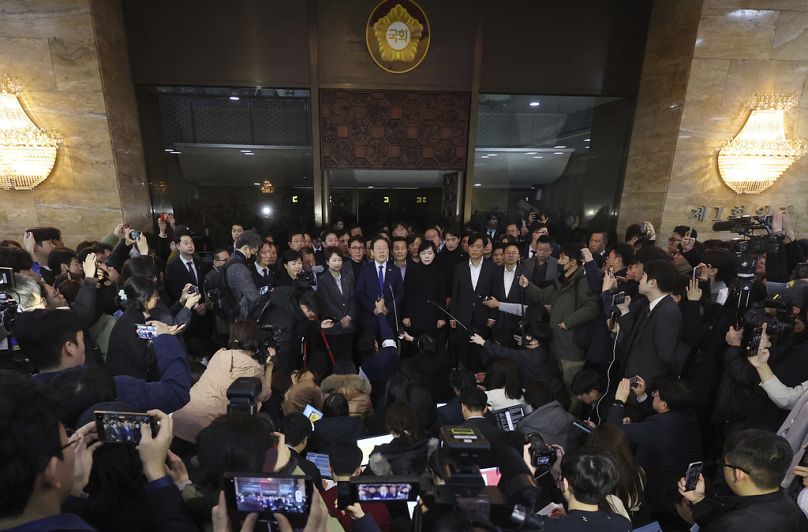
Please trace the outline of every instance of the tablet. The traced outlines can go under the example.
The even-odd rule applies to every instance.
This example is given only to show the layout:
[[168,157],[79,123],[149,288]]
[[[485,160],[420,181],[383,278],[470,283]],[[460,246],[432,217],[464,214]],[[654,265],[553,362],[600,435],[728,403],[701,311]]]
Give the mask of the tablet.
[[501,475],[499,468],[495,467],[485,468],[479,470],[482,476],[486,486],[497,486],[499,482]]
[[514,431],[519,422],[525,416],[523,405],[519,404],[506,408],[495,411],[491,413],[494,417],[497,425],[501,430],[508,431]]
[[330,467],[329,456],[323,453],[307,452],[306,455],[306,459],[310,461],[316,465],[321,474],[322,478],[327,479],[331,479],[331,472]]
[[302,413],[313,423],[318,421],[324,417],[324,415],[322,412],[311,405],[307,405]]

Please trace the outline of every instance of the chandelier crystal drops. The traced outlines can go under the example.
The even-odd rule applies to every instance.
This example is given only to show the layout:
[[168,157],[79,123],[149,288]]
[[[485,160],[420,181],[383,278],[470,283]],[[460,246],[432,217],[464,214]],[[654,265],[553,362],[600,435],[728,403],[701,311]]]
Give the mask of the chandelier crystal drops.
[[57,152],[61,139],[56,131],[46,131],[36,126],[23,108],[19,98],[22,91],[21,85],[6,75],[0,87],[0,188],[7,190],[30,190],[44,181],[50,174],[55,164]]
[[748,100],[747,105],[751,112],[741,131],[733,138],[727,140],[719,150],[718,159],[719,172],[724,182],[738,194],[758,194],[772,186],[779,177],[795,162],[805,155],[808,149],[805,141],[800,139],[787,139],[784,126],[785,112],[797,104],[797,96],[793,93],[779,93],[767,94],[757,93]]

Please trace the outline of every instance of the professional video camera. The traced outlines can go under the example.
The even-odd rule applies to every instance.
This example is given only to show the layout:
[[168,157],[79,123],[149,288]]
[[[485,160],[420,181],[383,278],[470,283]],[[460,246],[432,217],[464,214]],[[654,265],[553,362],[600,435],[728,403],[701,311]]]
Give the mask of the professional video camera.
[[8,337],[13,335],[14,324],[18,314],[18,306],[16,301],[6,292],[0,292],[0,324],[5,330]]
[[729,231],[741,235],[741,239],[736,239],[737,272],[738,284],[729,299],[735,302],[737,310],[736,322],[740,322],[751,304],[752,287],[756,279],[757,256],[767,253],[776,253],[780,251],[782,244],[782,237],[771,234],[771,216],[744,216],[731,217],[724,221],[715,222],[712,227],[714,231]]
[[794,327],[793,303],[790,297],[784,294],[776,294],[755,305],[744,314],[744,324],[747,331],[752,331],[750,338],[747,343],[747,350],[750,355],[756,353],[760,340],[758,330],[766,323],[766,333],[773,345],[784,342],[788,334],[793,331]]
[[255,352],[255,357],[258,362],[262,364],[266,363],[269,356],[268,349],[270,348],[277,349],[279,343],[283,334],[283,330],[275,327],[271,324],[262,324],[258,323],[259,338],[259,342]]

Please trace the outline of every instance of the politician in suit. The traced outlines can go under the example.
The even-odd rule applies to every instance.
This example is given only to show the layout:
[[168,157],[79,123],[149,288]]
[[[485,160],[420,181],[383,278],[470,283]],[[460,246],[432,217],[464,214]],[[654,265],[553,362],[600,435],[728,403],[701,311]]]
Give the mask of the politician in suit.
[[[341,256],[338,248],[336,246],[326,248],[323,255],[327,269],[318,277],[318,292],[329,308],[330,314],[334,321],[334,326],[323,330],[329,342],[336,359],[350,361],[352,356],[353,336],[357,329],[356,322],[356,300],[354,296],[354,281],[351,274],[346,274],[342,272],[344,261]],[[346,264],[345,268],[350,271],[350,266]]]
[[[481,234],[473,233],[468,237],[468,248],[469,260],[458,264],[454,274],[450,307],[450,313],[465,326],[475,331],[485,338],[489,337],[490,328],[495,324],[494,312],[481,303],[484,299],[493,295],[497,268],[492,262],[483,258],[483,251],[487,242],[487,237]],[[454,358],[466,368],[478,371],[483,369],[478,346],[469,344],[470,336],[455,320],[451,320],[453,351]]]
[[398,330],[397,317],[400,313],[404,293],[403,282],[399,268],[389,261],[389,241],[384,237],[379,236],[374,239],[372,243],[374,259],[362,265],[356,284],[356,299],[358,306],[358,318],[359,324],[365,334],[378,335],[378,326],[375,315],[375,303],[381,296],[384,300],[387,313],[387,319],[393,330]]
[[652,390],[658,380],[667,376],[678,377],[690,350],[681,339],[682,325],[682,313],[670,294],[677,284],[679,275],[675,266],[668,260],[653,260],[646,263],[639,287],[640,293],[646,297],[648,301],[634,311],[628,312],[628,301],[618,306],[623,314],[619,319],[620,332],[617,341],[617,348],[623,368],[623,375],[627,377],[641,376]]
[[184,288],[188,283],[196,286],[204,298],[204,279],[209,268],[195,254],[195,245],[190,232],[181,231],[175,234],[175,241],[179,254],[176,260],[169,263],[166,271],[167,279],[167,288],[172,304],[180,299]]
[[535,249],[535,253],[532,257],[522,261],[521,266],[524,271],[524,275],[534,284],[539,288],[543,288],[550,285],[553,281],[559,277],[558,260],[552,256],[552,244],[548,236],[543,235],[538,237]]
[[[523,291],[518,282],[519,276],[526,274],[523,268],[519,263],[519,248],[517,243],[507,243],[504,250],[504,264],[497,269],[491,296],[501,303],[527,304]],[[518,332],[521,317],[513,314],[499,311],[494,313],[496,321],[492,331],[492,336],[495,341],[502,345],[516,348],[516,343],[512,336]]]

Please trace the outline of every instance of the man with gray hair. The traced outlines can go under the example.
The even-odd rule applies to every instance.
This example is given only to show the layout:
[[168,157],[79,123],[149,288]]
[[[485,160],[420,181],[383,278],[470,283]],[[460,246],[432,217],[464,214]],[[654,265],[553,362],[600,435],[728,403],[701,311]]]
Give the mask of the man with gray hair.
[[256,256],[262,243],[261,237],[253,231],[244,231],[235,242],[235,250],[223,269],[223,280],[224,288],[221,300],[221,306],[223,313],[228,320],[235,320],[256,319],[262,307],[261,303],[265,298],[256,286],[254,279],[247,264],[251,257]]

